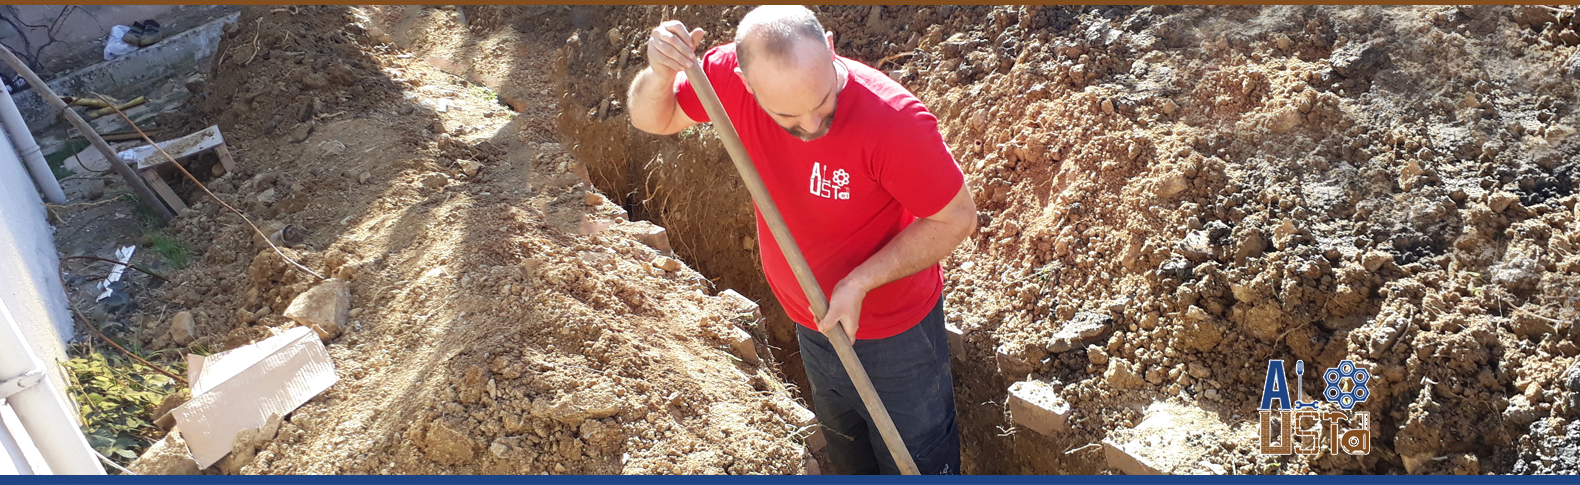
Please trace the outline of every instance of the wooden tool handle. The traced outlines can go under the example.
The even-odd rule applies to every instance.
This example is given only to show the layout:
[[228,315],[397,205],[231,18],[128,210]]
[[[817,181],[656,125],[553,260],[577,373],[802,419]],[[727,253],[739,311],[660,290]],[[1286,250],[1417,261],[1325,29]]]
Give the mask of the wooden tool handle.
[[[821,322],[827,310],[827,300],[805,259],[761,179],[701,66],[699,57],[685,72],[740,174],[772,234],[809,301],[815,318]],[[841,325],[826,333],[876,425],[895,462],[903,474],[914,475],[919,473],[913,460],[853,348],[852,343]]]

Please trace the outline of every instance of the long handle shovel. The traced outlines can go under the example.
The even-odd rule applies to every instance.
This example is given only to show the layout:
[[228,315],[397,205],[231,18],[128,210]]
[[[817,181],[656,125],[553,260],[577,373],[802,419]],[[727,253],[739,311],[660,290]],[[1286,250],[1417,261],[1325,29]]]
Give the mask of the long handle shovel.
[[[701,67],[700,59],[685,71],[712,122],[771,232],[809,301],[815,318],[821,322],[827,310],[826,298],[744,148],[729,118]],[[903,474],[912,475],[918,474],[916,466],[843,329],[836,328],[827,335],[874,421],[895,462]]]

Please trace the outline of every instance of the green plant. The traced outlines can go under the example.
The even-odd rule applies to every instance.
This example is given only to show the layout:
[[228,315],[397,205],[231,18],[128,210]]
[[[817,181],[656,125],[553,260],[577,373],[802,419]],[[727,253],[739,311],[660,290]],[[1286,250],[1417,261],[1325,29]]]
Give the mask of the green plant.
[[[90,445],[101,454],[123,464],[130,462],[162,435],[162,431],[151,422],[158,417],[152,415],[169,395],[179,390],[180,385],[170,378],[142,364],[119,354],[107,354],[88,348],[87,353],[62,363],[69,382],[68,392],[79,407],[84,433]],[[74,353],[84,350],[81,346],[73,348]]]
[[175,269],[180,269],[185,267],[189,263],[189,259],[186,248],[175,239],[162,233],[154,233],[150,235],[150,244],[156,252],[163,256],[165,262]]
[[84,139],[70,139],[61,148],[45,156],[46,163],[51,169],[57,179],[62,179],[74,175],[74,172],[64,167],[64,161],[69,158],[77,154],[90,146],[90,142]]
[[482,85],[476,84],[471,84],[468,89],[468,93],[484,102],[492,104],[502,104],[497,93],[490,89]]
[[143,223],[145,247],[150,247],[162,256],[165,264],[170,265],[174,270],[183,268],[190,262],[188,249],[176,239],[164,233],[160,228],[160,221],[147,206],[140,204],[135,209],[136,217]]

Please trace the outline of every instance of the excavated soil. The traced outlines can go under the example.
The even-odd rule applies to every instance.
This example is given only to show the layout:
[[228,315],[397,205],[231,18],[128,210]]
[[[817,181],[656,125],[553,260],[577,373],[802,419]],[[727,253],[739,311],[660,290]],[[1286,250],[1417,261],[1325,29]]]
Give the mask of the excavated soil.
[[[326,343],[341,381],[287,417],[276,438],[260,445],[254,459],[222,461],[215,469],[250,474],[317,473],[801,473],[805,462],[803,414],[770,361],[747,362],[729,352],[734,328],[759,326],[748,302],[714,295],[705,278],[638,240],[652,225],[631,221],[583,182],[575,159],[556,141],[547,69],[526,69],[508,78],[536,109],[513,112],[488,89],[443,71],[395,45],[380,28],[401,15],[378,7],[247,7],[224,37],[212,73],[183,113],[159,119],[161,127],[192,130],[218,122],[238,163],[237,173],[194,164],[208,188],[270,232],[286,228],[287,254],[315,273],[350,280],[352,315],[344,334]],[[242,221],[184,183],[176,185],[196,209],[166,228],[196,253],[192,267],[174,272],[154,296],[195,315],[198,339],[186,348],[223,351],[297,325],[281,313],[318,279],[274,254]],[[508,56],[527,65],[549,66],[551,49],[533,49],[533,38],[511,38],[527,48]],[[148,346],[173,347],[162,322],[150,322]]]
[[[982,229],[946,260],[948,320],[964,332],[965,352],[955,360],[967,473],[1090,473],[1107,471],[1100,440],[1130,436],[1154,403],[1189,406],[1211,413],[1231,431],[1192,438],[1201,460],[1171,465],[1168,471],[1214,473],[1575,473],[1576,371],[1580,232],[1577,228],[1575,75],[1580,75],[1575,13],[1548,7],[863,7],[817,7],[841,54],[888,71],[931,107],[976,196]],[[719,284],[771,303],[757,267],[748,197],[707,128],[673,137],[654,137],[631,129],[621,107],[626,84],[645,64],[641,50],[648,29],[669,18],[709,31],[708,45],[726,41],[747,7],[589,7],[559,48],[560,133],[573,156],[587,163],[594,183],[631,212],[670,228],[679,253]],[[1371,396],[1356,409],[1372,413],[1369,455],[1262,456],[1257,453],[1255,412],[1269,359],[1302,360],[1319,370],[1349,359],[1372,372]],[[1046,436],[1013,425],[1005,405],[1007,386],[1027,377],[1050,383],[1074,409],[1070,429]],[[797,368],[792,325],[769,303],[768,338],[793,379]],[[1107,323],[1094,339],[1073,341],[1057,332],[1084,311]],[[1306,396],[1319,394],[1320,380],[1307,379]]]
[[[946,312],[965,342],[955,361],[966,473],[1109,473],[1101,441],[1165,444],[1164,471],[1183,473],[1577,473],[1580,440],[1576,286],[1580,286],[1575,79],[1580,73],[1575,14],[1549,7],[1120,7],[816,7],[842,54],[888,71],[929,105],[975,193],[982,229],[946,259]],[[219,122],[242,168],[206,183],[260,222],[304,227],[305,240],[288,252],[316,272],[351,277],[356,318],[329,347],[343,381],[289,418],[283,432],[240,471],[254,473],[797,473],[804,457],[790,398],[803,381],[793,331],[761,277],[749,198],[709,127],[661,138],[631,129],[622,105],[649,29],[668,18],[708,30],[710,46],[729,38],[747,6],[415,7],[247,7],[190,112],[160,124],[193,128]],[[172,226],[202,257],[158,291],[197,314],[201,347],[231,348],[293,324],[278,315],[313,279],[259,246],[239,219],[203,202]],[[1258,455],[1256,410],[1268,359],[1303,360],[1319,370],[1349,360],[1369,370],[1370,454]],[[1044,382],[1073,408],[1069,428],[1045,435],[1014,424],[1005,389],[1027,378]],[[635,237],[645,223],[620,223],[589,236],[586,222],[625,217],[666,226],[676,255],[694,268],[672,271]],[[722,339],[738,321],[762,342],[763,366],[732,359]],[[726,288],[760,302],[765,321],[753,323],[735,301],[711,296]],[[604,197],[587,197],[584,176]]]

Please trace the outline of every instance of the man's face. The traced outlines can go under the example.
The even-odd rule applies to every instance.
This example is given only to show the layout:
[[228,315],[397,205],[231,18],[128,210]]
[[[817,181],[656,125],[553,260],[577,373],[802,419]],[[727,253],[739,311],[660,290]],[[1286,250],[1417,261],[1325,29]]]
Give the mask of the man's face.
[[742,74],[749,91],[753,94],[761,108],[782,128],[803,141],[811,141],[826,135],[833,121],[840,84],[840,72],[835,66],[831,51],[827,45],[814,42],[803,42],[795,47],[796,51],[784,60],[768,59],[756,60],[751,66],[751,73]]

